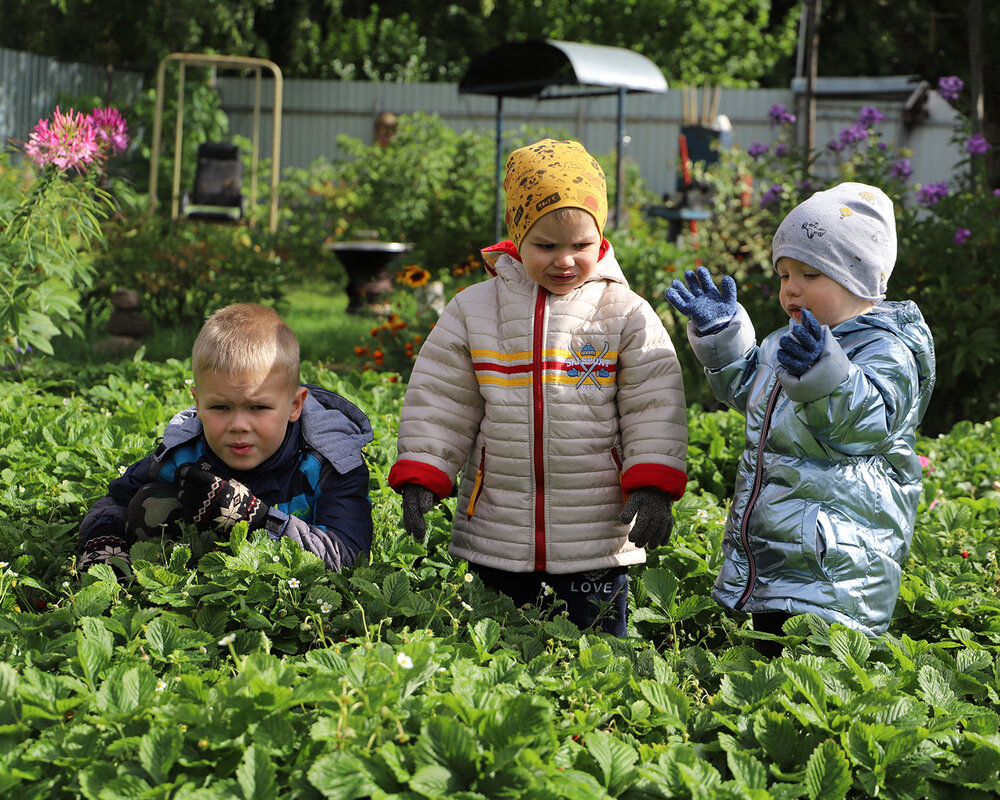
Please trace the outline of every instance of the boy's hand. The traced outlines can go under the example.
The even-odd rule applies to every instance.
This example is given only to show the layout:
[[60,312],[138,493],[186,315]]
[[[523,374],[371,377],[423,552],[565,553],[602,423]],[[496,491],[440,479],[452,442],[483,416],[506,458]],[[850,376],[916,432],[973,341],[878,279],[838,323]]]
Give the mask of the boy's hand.
[[426,524],[424,516],[434,503],[434,497],[432,492],[424,487],[414,484],[409,484],[402,488],[403,522],[404,528],[408,534],[419,541],[423,541],[426,534]]
[[721,284],[722,290],[716,287],[707,268],[700,266],[696,272],[689,270],[685,272],[686,286],[679,280],[674,280],[670,289],[665,292],[665,299],[677,310],[690,318],[700,334],[712,333],[722,329],[731,321],[737,311],[736,284],[732,277],[724,276]]
[[792,376],[799,377],[807,371],[820,357],[824,349],[825,335],[824,329],[808,309],[802,308],[801,313],[801,323],[794,325],[791,333],[783,335],[780,339],[776,358]]
[[263,528],[270,507],[262,502],[242,483],[233,479],[224,479],[192,463],[182,465],[176,470],[175,482],[178,487],[178,499],[184,508],[184,520],[202,531],[228,532],[237,522],[247,520],[251,531]]
[[674,523],[671,495],[664,491],[653,487],[644,487],[631,491],[620,518],[622,523],[627,524],[636,519],[628,538],[635,546],[654,549],[669,542]]

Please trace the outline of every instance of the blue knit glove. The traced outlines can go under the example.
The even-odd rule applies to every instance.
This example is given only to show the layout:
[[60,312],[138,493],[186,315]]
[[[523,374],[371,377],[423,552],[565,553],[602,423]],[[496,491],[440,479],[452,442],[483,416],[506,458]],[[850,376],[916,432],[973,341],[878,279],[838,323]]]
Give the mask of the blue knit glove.
[[665,292],[665,299],[677,310],[690,318],[700,334],[712,333],[722,329],[731,321],[737,311],[736,284],[732,277],[724,275],[721,285],[721,292],[715,285],[707,268],[699,266],[697,273],[689,270],[685,272],[686,286],[679,280],[674,280],[670,289]]
[[776,358],[792,376],[799,377],[811,367],[820,357],[824,349],[825,331],[808,309],[803,308],[801,312],[801,322],[793,326],[791,333],[783,335],[780,339]]

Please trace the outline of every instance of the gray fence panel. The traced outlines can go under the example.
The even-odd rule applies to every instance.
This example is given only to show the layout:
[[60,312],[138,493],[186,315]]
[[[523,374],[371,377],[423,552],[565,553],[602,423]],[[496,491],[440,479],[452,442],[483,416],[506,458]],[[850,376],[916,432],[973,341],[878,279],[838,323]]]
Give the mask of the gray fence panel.
[[[383,111],[407,114],[419,111],[436,114],[456,131],[473,130],[494,138],[497,101],[491,96],[459,95],[456,84],[425,83],[407,84],[288,79],[284,81],[281,167],[306,167],[318,158],[336,159],[343,156],[335,141],[341,133],[370,144],[376,116]],[[152,77],[119,70],[110,75],[102,68],[0,49],[0,135],[5,143],[26,140],[38,119],[49,115],[62,99],[90,93],[119,103],[135,98],[144,83],[152,85]],[[928,118],[909,131],[902,124],[902,99],[879,101],[861,98],[849,101],[819,98],[815,142],[820,147],[857,119],[862,105],[875,105],[888,118],[878,128],[887,144],[912,147],[912,184],[928,183],[953,178],[954,166],[964,157],[959,145],[951,141],[960,123],[951,106],[931,91],[927,107]],[[636,164],[649,189],[659,195],[673,191],[677,186],[679,132],[682,121],[682,90],[675,86],[664,94],[628,94],[625,101],[626,159]],[[522,126],[553,129],[583,142],[593,153],[613,154],[617,145],[617,96],[604,96],[554,100],[503,98],[503,130],[508,135]],[[717,110],[732,121],[734,144],[745,149],[755,140],[772,145],[783,131],[771,128],[767,110],[778,102],[794,110],[796,96],[789,90],[722,89]],[[251,137],[254,81],[246,78],[221,77],[217,85],[234,134]],[[265,115],[260,124],[261,155],[271,156],[271,120]],[[266,111],[272,105],[273,81],[263,78],[262,105]],[[820,171],[833,175],[837,156],[829,151],[819,163]],[[710,100],[702,89],[696,93],[701,107]],[[172,125],[165,124],[165,140],[172,136]]]
[[[404,115],[418,111],[435,114],[455,130],[477,130],[493,139],[497,104],[494,97],[458,94],[457,84],[382,84],[291,79],[284,82],[281,167],[305,167],[318,158],[335,159],[344,156],[335,140],[342,134],[371,144],[375,119],[382,110]],[[875,105],[887,119],[877,127],[888,145],[904,145],[913,149],[911,183],[925,183],[947,179],[963,153],[950,140],[959,122],[951,106],[930,92],[927,119],[908,132],[902,125],[902,100],[837,100],[822,98],[818,103],[814,142],[818,148],[836,137],[840,130],[856,122],[863,105]],[[676,190],[678,169],[678,137],[683,119],[682,91],[673,89],[664,94],[628,94],[625,101],[626,158],[637,165],[649,189],[660,195]],[[503,131],[508,135],[522,126],[554,129],[583,142],[593,153],[614,154],[617,140],[617,96],[548,100],[503,98]],[[720,92],[717,111],[731,119],[734,143],[745,150],[754,141],[773,144],[788,131],[771,127],[768,111],[777,102],[794,111],[796,98],[791,90],[727,89]],[[254,89],[250,81],[223,77],[217,85],[234,134],[250,137]],[[829,150],[819,162],[819,171],[826,176],[835,174],[837,155]],[[261,123],[261,153],[268,155],[271,145],[268,118]],[[262,93],[263,107],[269,110],[272,96],[269,85]],[[699,90],[698,103],[702,107],[708,98]]]
[[73,99],[82,95],[96,95],[106,102],[123,102],[133,100],[142,86],[142,74],[123,71],[110,73],[104,68],[88,65],[58,61],[54,59],[0,48],[0,142],[17,144],[26,141],[39,119],[50,116],[57,105],[61,104],[64,110]]

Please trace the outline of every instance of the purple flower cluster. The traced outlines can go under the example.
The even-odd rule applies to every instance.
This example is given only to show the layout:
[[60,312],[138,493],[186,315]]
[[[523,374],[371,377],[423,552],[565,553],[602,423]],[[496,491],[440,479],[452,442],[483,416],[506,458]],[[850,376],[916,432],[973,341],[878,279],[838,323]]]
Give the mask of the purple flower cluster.
[[966,141],[966,151],[972,155],[985,155],[992,147],[983,136],[979,134],[974,134]]
[[949,191],[946,180],[922,186],[917,193],[917,200],[921,205],[930,206],[936,205],[940,200],[947,196]]
[[864,106],[862,110],[857,124],[866,128],[870,128],[877,123],[885,120],[884,116],[878,109],[873,106]]
[[868,128],[859,122],[840,131],[838,137],[841,143],[846,146],[865,140],[869,134]]
[[971,230],[963,228],[957,228],[954,235],[954,244],[962,244],[968,239],[971,234]]
[[783,190],[780,184],[773,184],[770,188],[765,191],[761,197],[760,203],[761,207],[766,207],[776,203],[779,201],[783,194]]
[[750,156],[756,159],[768,152],[769,146],[759,141],[755,141],[750,144],[747,151]]
[[901,158],[893,163],[889,169],[890,176],[901,180],[909,178],[912,173],[911,161],[907,158]]
[[939,77],[937,89],[939,95],[944,99],[948,101],[954,101],[959,95],[964,87],[963,81],[959,78],[955,76]]
[[784,104],[774,104],[769,110],[769,114],[772,127],[782,125],[792,124],[796,121],[796,117],[793,113],[789,112]]

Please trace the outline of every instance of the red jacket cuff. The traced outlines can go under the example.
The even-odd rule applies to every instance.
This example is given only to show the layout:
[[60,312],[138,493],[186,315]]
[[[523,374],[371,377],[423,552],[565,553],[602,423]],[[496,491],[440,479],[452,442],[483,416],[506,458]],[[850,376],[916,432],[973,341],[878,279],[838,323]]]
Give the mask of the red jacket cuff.
[[687,474],[667,466],[656,464],[638,464],[629,468],[624,474],[622,480],[622,488],[626,494],[638,488],[651,487],[658,488],[671,494],[675,500],[680,498],[685,491],[687,480]]
[[438,501],[448,496],[452,492],[453,482],[444,472],[437,468],[417,461],[403,459],[398,461],[392,466],[388,478],[389,485],[396,493],[401,493],[404,486],[412,484],[419,485],[431,491]]

